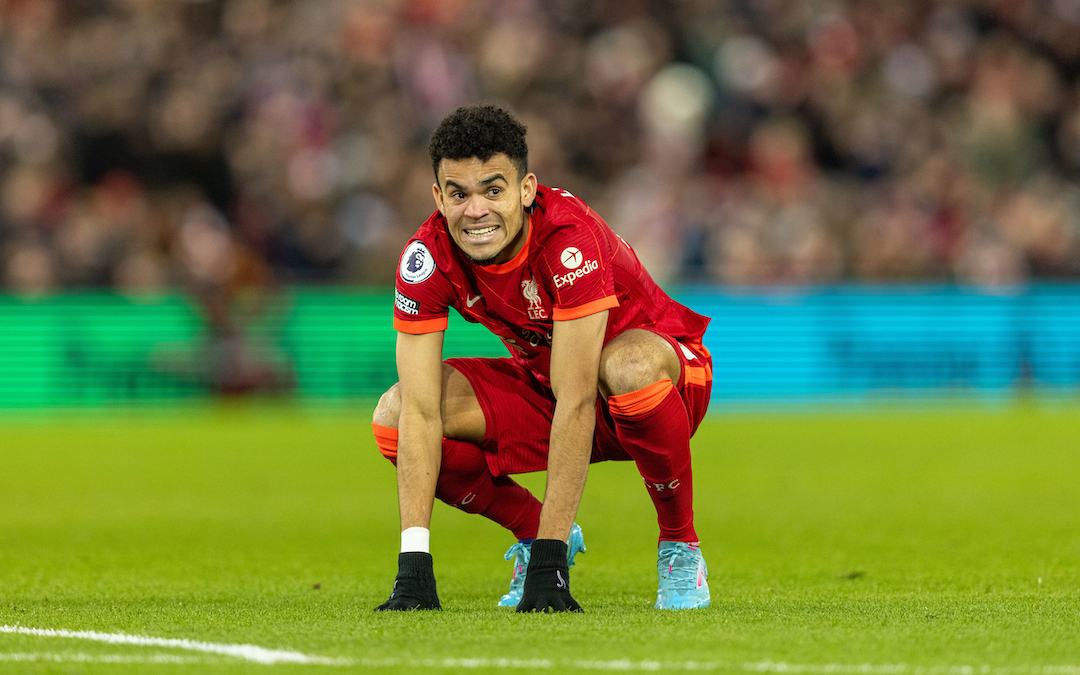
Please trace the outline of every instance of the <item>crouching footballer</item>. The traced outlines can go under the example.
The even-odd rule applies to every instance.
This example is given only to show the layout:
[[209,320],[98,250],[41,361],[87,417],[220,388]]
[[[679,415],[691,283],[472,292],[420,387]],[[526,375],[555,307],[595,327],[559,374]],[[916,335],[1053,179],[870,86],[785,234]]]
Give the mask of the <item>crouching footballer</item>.
[[[710,601],[706,567],[694,527],[690,439],[707,410],[712,382],[711,358],[701,341],[709,320],[672,300],[655,284],[634,253],[587,204],[563,189],[542,186],[528,169],[526,129],[505,110],[486,105],[461,108],[444,119],[432,135],[429,148],[435,176],[433,195],[437,209],[405,246],[397,273],[394,317],[399,382],[382,396],[373,415],[373,430],[380,453],[396,464],[402,535],[394,592],[377,610],[440,609],[428,538],[434,498],[464,511],[485,516],[509,530],[517,540],[505,555],[515,563],[509,590],[497,603],[521,612],[582,611],[569,590],[569,569],[586,545],[575,519],[590,463],[611,460],[634,461],[655,506],[659,528],[657,609],[705,608]],[[479,322],[503,340],[511,357],[442,359],[443,336],[451,306],[470,322]],[[543,503],[508,476],[547,469]]]

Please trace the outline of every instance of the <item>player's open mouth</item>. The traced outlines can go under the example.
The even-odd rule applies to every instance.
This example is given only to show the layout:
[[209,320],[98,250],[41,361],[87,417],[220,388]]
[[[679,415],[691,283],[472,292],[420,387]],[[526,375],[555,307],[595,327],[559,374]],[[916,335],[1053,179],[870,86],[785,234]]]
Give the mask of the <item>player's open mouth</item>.
[[474,238],[480,238],[488,235],[494,232],[498,229],[498,225],[485,226],[487,227],[468,229],[464,230],[465,234]]

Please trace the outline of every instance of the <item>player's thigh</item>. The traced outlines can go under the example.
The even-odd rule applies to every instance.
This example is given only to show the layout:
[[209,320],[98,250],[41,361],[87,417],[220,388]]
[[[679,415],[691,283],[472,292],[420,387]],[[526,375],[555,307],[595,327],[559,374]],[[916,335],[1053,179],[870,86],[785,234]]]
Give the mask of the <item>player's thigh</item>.
[[443,434],[448,438],[478,442],[484,438],[486,426],[484,413],[471,383],[464,374],[448,362],[443,362],[442,367],[442,404]]
[[551,431],[551,421],[555,408],[555,400],[550,389],[543,386],[529,370],[511,359],[449,359],[448,363],[458,369],[469,381],[484,414],[484,446],[490,451],[503,451],[522,444],[546,448]]
[[[468,379],[460,372],[444,361],[441,374],[442,380],[441,412],[443,423],[443,433],[446,437],[462,440],[479,441],[484,438],[485,428],[484,412]],[[384,427],[398,428],[401,411],[400,384],[395,384],[381,396],[373,414],[373,422]]]

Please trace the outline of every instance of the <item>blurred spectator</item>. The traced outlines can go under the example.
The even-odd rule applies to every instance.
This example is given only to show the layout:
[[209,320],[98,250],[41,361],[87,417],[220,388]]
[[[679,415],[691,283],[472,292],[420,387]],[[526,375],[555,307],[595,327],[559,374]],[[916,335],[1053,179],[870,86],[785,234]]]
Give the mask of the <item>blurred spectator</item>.
[[773,284],[930,280],[993,285],[1080,275],[1080,38],[1080,3],[995,0],[921,0],[906,3],[701,0],[199,0],[0,0],[0,285],[11,292],[40,293],[79,287],[107,287],[134,294],[197,288],[210,316],[221,313],[211,286],[234,303],[236,279],[263,290],[294,283],[390,284],[401,244],[432,210],[426,140],[434,123],[458,105],[486,98],[513,106],[530,127],[531,163],[543,183],[568,188],[598,207],[662,282]]

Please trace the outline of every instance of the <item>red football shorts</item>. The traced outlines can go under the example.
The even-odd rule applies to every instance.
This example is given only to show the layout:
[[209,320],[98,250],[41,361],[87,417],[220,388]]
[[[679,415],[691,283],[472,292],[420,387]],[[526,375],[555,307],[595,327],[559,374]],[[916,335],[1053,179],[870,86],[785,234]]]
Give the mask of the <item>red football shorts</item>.
[[[486,428],[484,439],[479,445],[484,449],[490,472],[497,476],[539,471],[547,469],[548,446],[555,401],[551,391],[537,380],[531,371],[509,358],[451,358],[446,362],[463,374],[471,384],[485,416]],[[695,431],[706,413],[712,389],[712,362],[710,354],[699,342],[681,343],[668,336],[657,333],[672,344],[681,361],[682,373],[677,388],[690,416],[691,434]],[[591,462],[631,459],[618,442],[606,400],[598,395],[597,404],[597,420]]]

